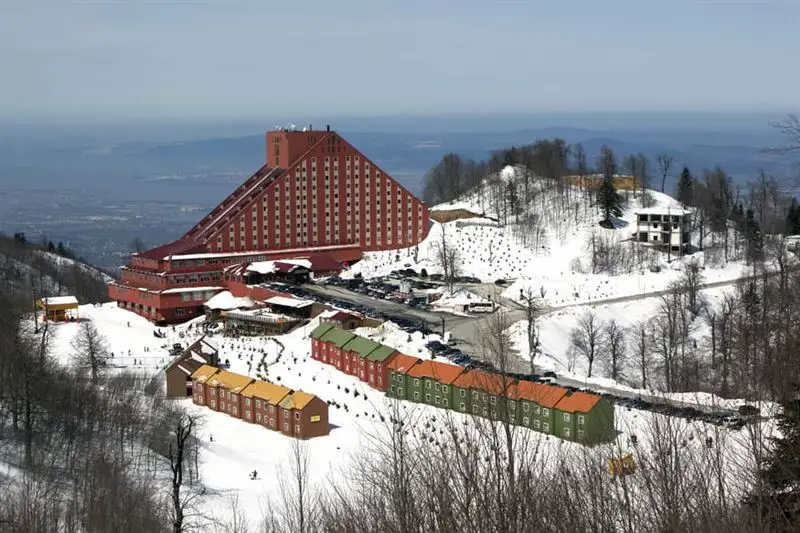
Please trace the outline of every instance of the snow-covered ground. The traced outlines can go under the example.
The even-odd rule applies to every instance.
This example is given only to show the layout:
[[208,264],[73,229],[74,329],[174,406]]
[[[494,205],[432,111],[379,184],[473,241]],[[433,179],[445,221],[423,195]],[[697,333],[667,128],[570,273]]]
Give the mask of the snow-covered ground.
[[[304,328],[277,338],[285,348],[282,354],[278,343],[267,337],[230,338],[215,336],[212,341],[219,347],[221,360],[230,360],[232,371],[256,377],[260,375],[274,382],[309,392],[333,403],[330,408],[331,432],[329,436],[307,441],[313,483],[322,484],[349,466],[351,459],[366,443],[365,436],[380,430],[388,416],[390,405],[383,394],[332,367],[311,359],[309,333],[315,325],[314,321]],[[202,505],[220,517],[228,511],[231,497],[235,496],[251,521],[259,520],[266,499],[276,497],[280,477],[290,455],[293,440],[261,427],[195,405],[189,399],[180,401],[191,411],[202,415],[200,464],[202,480],[207,490]],[[155,327],[143,318],[109,304],[101,306],[81,306],[81,316],[92,321],[106,338],[115,356],[113,364],[151,374],[159,372],[170,359],[167,351],[174,341],[185,345],[197,338],[201,332],[196,325],[202,318],[175,328],[158,328],[167,335],[164,339],[153,337]],[[411,355],[423,358],[431,357],[423,344],[434,337],[425,338],[419,333],[405,333],[388,324],[378,328],[360,329],[355,333],[370,337]],[[617,444],[623,451],[629,449],[628,439],[631,434],[643,435],[656,415],[617,407],[616,422],[620,433]],[[72,350],[69,343],[80,325],[73,323],[54,325],[54,351],[64,364],[70,364]],[[419,432],[426,423],[434,429],[444,424],[443,410],[403,402],[400,408],[405,413],[414,411]],[[676,419],[694,439],[694,446],[709,434],[718,439],[727,435],[727,430],[704,424]],[[543,448],[584,449],[579,445],[531,433],[532,438],[540,439]],[[621,450],[602,446],[592,451],[606,457],[619,454]],[[621,307],[612,312],[620,316],[633,309]],[[729,436],[734,443],[744,437],[732,432]],[[548,330],[547,336],[556,339],[557,329]],[[251,480],[248,475],[255,469],[259,479]],[[546,340],[551,350],[557,341]],[[451,413],[457,420],[466,417]],[[643,306],[636,312],[648,312]]]

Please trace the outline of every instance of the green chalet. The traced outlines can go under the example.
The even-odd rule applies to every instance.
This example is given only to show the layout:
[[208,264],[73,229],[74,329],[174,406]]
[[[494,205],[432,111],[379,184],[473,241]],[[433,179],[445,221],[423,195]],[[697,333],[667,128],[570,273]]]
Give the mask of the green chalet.
[[407,373],[407,379],[413,380],[410,389],[412,393],[411,400],[442,408],[452,408],[452,384],[464,371],[463,367],[450,364],[426,360],[410,368]]
[[581,392],[568,393],[555,405],[554,433],[558,437],[588,444],[592,444],[611,440],[615,437],[614,414],[614,406],[600,395]]
[[326,333],[335,328],[335,326],[328,324],[319,324],[310,334],[311,341],[312,345],[311,354],[312,359],[327,363],[327,359],[323,360],[323,353],[327,358],[327,345],[322,339]]
[[388,365],[389,379],[389,383],[388,396],[391,397],[406,400],[413,398],[414,387],[413,383],[414,379],[408,376],[408,371],[422,361],[418,358],[398,353]]

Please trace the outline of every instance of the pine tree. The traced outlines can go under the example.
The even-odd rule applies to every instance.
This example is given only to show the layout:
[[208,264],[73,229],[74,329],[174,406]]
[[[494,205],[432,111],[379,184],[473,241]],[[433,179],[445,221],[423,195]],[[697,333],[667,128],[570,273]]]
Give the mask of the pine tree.
[[749,261],[759,261],[762,257],[763,246],[761,230],[758,223],[754,217],[754,213],[752,209],[747,209],[744,222],[745,234],[747,245],[747,253]]
[[795,198],[793,198],[787,214],[786,223],[787,230],[788,234],[792,235],[796,235],[800,234],[800,206]]
[[677,189],[677,199],[681,204],[685,206],[694,204],[694,181],[688,167],[684,166],[679,178]]
[[603,211],[604,217],[600,224],[601,226],[609,228],[613,226],[611,219],[612,217],[618,217],[622,215],[623,198],[617,192],[614,182],[614,177],[617,172],[617,165],[615,156],[612,150],[608,146],[603,145],[600,150],[598,166],[603,175],[603,180],[597,191],[597,201]]
[[57,247],[57,251],[58,255],[63,256],[67,255],[66,254],[66,250],[63,244],[63,242],[59,241]]
[[757,494],[749,499],[750,506],[761,506],[765,529],[773,531],[787,531],[800,522],[800,398],[795,398],[784,406],[784,412],[776,417],[778,427],[781,437],[773,439],[774,446],[760,473],[764,494]]
[[611,221],[611,217],[620,217],[622,214],[623,199],[614,186],[613,177],[606,176],[603,180],[597,192],[597,200],[603,212],[604,216],[601,225],[609,228],[613,225]]

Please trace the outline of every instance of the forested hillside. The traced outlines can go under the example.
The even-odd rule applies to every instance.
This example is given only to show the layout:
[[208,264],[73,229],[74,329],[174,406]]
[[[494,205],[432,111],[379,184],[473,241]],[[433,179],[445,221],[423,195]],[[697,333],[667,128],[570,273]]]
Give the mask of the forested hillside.
[[81,303],[100,303],[108,300],[106,283],[112,279],[109,275],[86,263],[72,251],[61,243],[55,244],[47,240],[37,244],[29,241],[24,234],[18,233],[11,236],[0,233],[0,292],[13,299],[22,299],[32,304],[33,300],[43,297],[65,295],[75,295]]

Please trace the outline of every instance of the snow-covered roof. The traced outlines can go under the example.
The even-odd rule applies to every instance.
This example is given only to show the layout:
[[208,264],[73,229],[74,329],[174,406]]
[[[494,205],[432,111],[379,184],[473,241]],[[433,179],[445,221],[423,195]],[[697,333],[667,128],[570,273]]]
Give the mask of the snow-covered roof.
[[311,268],[311,262],[307,259],[279,259],[281,260],[254,262],[250,264],[245,270],[255,272],[262,274],[269,274],[284,270],[281,266],[281,264],[288,265],[292,265],[296,267]]
[[[191,292],[208,291],[217,290],[223,290],[225,287],[215,286],[207,286],[203,287],[190,287],[169,289],[161,291],[162,294],[178,293]],[[147,290],[146,288],[142,290]]]
[[312,305],[313,301],[285,297],[281,296],[274,296],[266,300],[266,304],[271,304],[278,305],[286,307],[299,308],[303,308]]
[[[243,251],[245,252],[226,252],[204,253],[177,255],[170,256],[169,259],[174,260],[185,260],[212,259],[228,257],[242,257],[264,255],[264,252]],[[334,245],[311,247],[298,248],[281,250],[281,253],[287,253],[308,254],[309,252],[333,250],[342,250],[360,247],[357,243],[350,245]]]
[[61,296],[59,297],[51,297],[43,298],[42,301],[44,305],[78,305],[78,301],[76,297],[72,296]]
[[254,306],[253,300],[248,297],[236,297],[229,291],[224,291],[217,294],[207,301],[204,305],[210,309],[217,310],[226,310],[251,307]]
[[692,211],[687,209],[670,207],[651,207],[637,210],[636,213],[640,215],[647,215],[651,214],[662,215],[685,215],[692,214]]

